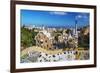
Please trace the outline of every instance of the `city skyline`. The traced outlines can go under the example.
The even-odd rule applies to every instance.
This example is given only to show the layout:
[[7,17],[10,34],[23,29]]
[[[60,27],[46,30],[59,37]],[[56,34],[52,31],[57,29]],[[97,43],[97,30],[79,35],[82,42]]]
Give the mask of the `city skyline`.
[[21,14],[20,12],[21,18],[21,25],[26,25],[27,26],[31,24],[31,25],[40,26],[45,26],[60,27],[75,27],[75,23],[77,20],[78,27],[86,26],[89,25],[89,21],[90,17],[89,13],[75,12],[68,12],[54,11],[44,11],[30,10],[21,10]]

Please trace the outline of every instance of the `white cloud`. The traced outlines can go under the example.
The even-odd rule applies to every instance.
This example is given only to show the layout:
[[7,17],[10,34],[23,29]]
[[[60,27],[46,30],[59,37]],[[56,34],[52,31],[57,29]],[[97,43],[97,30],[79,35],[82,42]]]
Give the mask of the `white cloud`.
[[55,15],[66,15],[68,13],[64,12],[54,11],[55,12],[50,12],[50,14]]
[[81,15],[76,16],[79,18],[80,18],[84,17]]
[[84,17],[82,15],[78,15],[77,14],[76,19]]
[[76,18],[77,19],[82,18],[86,18],[84,19],[89,18],[84,14],[79,14],[81,15],[77,15]]

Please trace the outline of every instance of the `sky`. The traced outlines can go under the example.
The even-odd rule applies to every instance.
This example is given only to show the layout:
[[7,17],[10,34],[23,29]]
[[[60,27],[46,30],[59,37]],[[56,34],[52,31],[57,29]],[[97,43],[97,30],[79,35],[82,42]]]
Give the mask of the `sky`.
[[55,26],[53,27],[58,26],[62,27],[60,26],[65,27],[74,27],[75,25],[75,21],[77,21],[78,28],[79,27],[89,25],[89,20],[90,14],[89,13],[75,12],[68,12],[54,11],[44,11],[30,10],[21,10],[20,14],[21,16],[21,25],[28,25],[43,26],[53,26],[51,27]]

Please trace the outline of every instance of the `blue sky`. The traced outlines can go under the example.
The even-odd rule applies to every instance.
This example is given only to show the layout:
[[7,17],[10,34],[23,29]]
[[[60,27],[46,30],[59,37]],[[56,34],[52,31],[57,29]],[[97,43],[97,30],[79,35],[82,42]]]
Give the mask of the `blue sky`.
[[47,26],[63,26],[68,27],[66,26],[74,27],[75,25],[75,20],[77,20],[77,23],[79,27],[82,26],[90,25],[89,24],[89,17],[90,17],[89,13],[84,13],[80,12],[82,13],[78,12],[68,12],[54,11],[43,11],[29,10],[21,10],[21,25],[24,25],[22,24],[27,25],[31,25],[29,24],[33,25],[42,26],[40,25]]

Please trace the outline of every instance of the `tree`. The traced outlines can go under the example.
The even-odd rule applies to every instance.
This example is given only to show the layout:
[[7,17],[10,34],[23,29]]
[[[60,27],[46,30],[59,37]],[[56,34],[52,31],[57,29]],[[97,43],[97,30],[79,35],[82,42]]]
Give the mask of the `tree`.
[[21,28],[21,46],[26,47],[32,46],[32,36],[31,31],[25,28]]
[[89,48],[89,33],[86,35],[84,35],[84,33],[87,28],[85,27],[84,26],[81,30],[80,35],[79,33],[78,44],[79,47]]
[[72,32],[70,29],[67,29],[66,32],[68,34]]
[[35,36],[36,36],[38,32],[33,31],[36,29],[32,29],[32,33],[31,31],[32,35],[32,40],[33,38],[32,44],[35,45],[36,45],[36,43]]
[[24,27],[21,27],[21,46],[25,48],[28,47],[35,45],[36,45],[35,36],[36,36],[38,32],[33,31],[36,29],[34,29],[30,30]]

